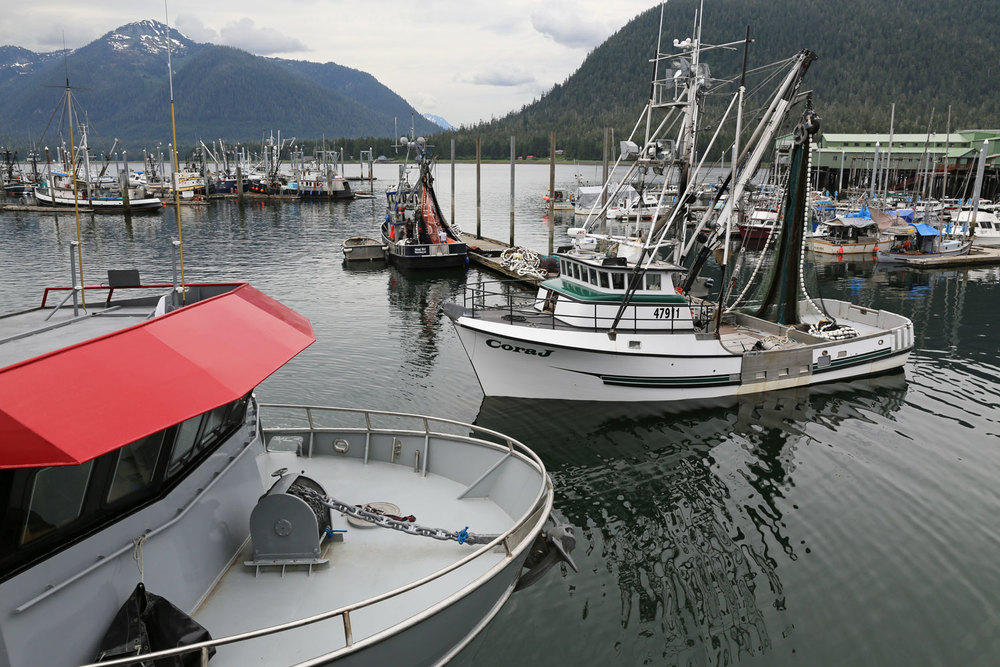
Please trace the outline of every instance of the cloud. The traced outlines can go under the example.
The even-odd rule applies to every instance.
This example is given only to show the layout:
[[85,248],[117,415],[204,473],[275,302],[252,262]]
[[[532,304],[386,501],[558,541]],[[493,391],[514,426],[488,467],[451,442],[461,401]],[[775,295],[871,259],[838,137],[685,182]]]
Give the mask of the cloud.
[[199,17],[189,14],[182,14],[176,17],[175,26],[178,30],[193,41],[202,43],[209,42],[217,42],[219,38],[218,32],[204,24]]
[[534,29],[557,43],[570,48],[581,48],[588,49],[602,43],[612,31],[603,23],[589,22],[571,12],[559,13],[549,12],[537,12],[531,15],[531,23]]
[[535,84],[536,80],[534,76],[522,70],[515,68],[502,69],[492,69],[480,72],[467,79],[468,82],[477,85],[509,87],[513,87],[531,84]]
[[60,24],[46,26],[38,31],[35,40],[36,47],[42,51],[62,50],[65,46],[70,49],[82,47],[101,35],[95,29],[88,27],[74,26],[69,29]]
[[296,38],[287,36],[268,28],[258,28],[251,19],[246,17],[234,22],[229,23],[220,30],[220,43],[240,48],[258,55],[270,55],[280,53],[309,51],[305,44]]

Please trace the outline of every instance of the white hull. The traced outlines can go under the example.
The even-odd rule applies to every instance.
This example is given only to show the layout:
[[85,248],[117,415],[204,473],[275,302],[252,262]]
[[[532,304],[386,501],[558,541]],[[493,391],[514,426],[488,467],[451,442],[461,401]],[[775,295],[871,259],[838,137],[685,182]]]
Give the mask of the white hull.
[[[610,340],[605,330],[573,331],[528,327],[464,317],[455,320],[455,327],[473,365],[485,395],[545,399],[604,401],[667,401],[711,399],[797,387],[882,373],[905,365],[913,343],[912,324],[905,318],[840,302],[825,301],[838,322],[855,326],[863,335],[843,341],[818,340],[809,344],[745,353],[741,341],[724,335],[722,341],[690,333],[644,333],[619,332],[615,340]],[[816,338],[797,334],[800,339]]]
[[[34,193],[37,204],[41,206],[52,206],[60,208],[71,208],[75,206],[105,212],[124,212],[125,207],[122,197],[95,198],[88,200],[85,192],[78,192],[75,201],[72,191],[54,190],[55,196],[51,196],[47,190],[37,187]],[[163,208],[163,202],[158,198],[147,198],[134,198],[130,200],[130,210],[135,211],[147,210],[154,211]]]

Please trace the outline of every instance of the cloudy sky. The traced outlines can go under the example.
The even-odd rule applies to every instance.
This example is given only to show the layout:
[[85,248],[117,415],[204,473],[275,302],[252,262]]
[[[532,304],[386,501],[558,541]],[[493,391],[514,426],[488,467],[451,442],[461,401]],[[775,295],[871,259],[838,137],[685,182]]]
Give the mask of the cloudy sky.
[[[196,41],[230,45],[261,55],[339,64],[369,72],[424,113],[436,113],[455,125],[498,117],[529,102],[573,73],[588,53],[637,14],[658,3],[654,0],[502,0],[498,2],[447,0],[350,0],[285,0],[281,1],[245,0],[234,3],[170,0],[168,4],[170,24]],[[39,52],[62,48],[82,46],[121,25],[144,19],[165,20],[164,2],[142,0],[86,2],[54,0],[10,3],[0,14],[0,45],[15,45]]]

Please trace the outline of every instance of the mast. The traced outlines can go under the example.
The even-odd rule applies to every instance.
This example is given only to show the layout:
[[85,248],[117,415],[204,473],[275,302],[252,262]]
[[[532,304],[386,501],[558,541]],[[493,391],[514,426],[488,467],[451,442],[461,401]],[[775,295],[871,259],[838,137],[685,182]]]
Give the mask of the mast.
[[[70,155],[73,168],[70,172],[70,177],[73,184],[74,206],[75,219],[76,223],[77,245],[81,299],[82,306],[86,310],[86,302],[85,298],[82,251],[77,181],[75,173],[75,143],[73,128],[73,114],[71,92],[68,74],[68,60],[65,54],[65,42],[64,45],[64,63],[66,70],[65,88],[66,94],[66,103],[69,122],[70,144]],[[55,207],[55,198],[52,203]]]
[[951,105],[948,106],[948,117],[946,127],[946,141],[943,172],[941,196],[943,201],[947,196],[947,185],[949,161],[950,141],[950,131]]
[[895,103],[892,103],[891,111],[889,139],[888,143],[887,154],[885,162],[885,174],[883,180],[883,200],[887,200],[888,194],[888,181],[890,174],[889,169],[891,160],[894,135],[894,119]]
[[164,0],[167,35],[168,72],[170,103],[173,143],[172,149],[173,165],[172,179],[175,199],[180,270],[180,286],[182,302],[185,297],[185,284],[183,254],[183,244],[180,203],[179,195],[177,142],[174,98],[172,82],[171,47],[172,38],[170,34],[169,19],[167,11],[167,2]]

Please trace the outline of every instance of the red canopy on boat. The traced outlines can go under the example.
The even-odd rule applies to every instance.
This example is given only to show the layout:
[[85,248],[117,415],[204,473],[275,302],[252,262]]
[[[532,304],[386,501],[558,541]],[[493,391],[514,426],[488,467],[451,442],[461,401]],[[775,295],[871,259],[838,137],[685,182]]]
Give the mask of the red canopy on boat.
[[309,320],[244,283],[231,291],[182,308],[151,320],[0,369],[0,468],[34,467],[79,464],[245,395],[315,340]]

